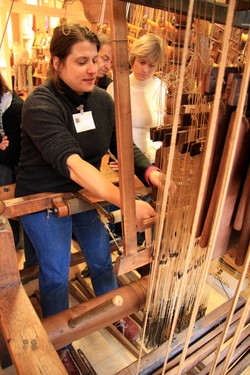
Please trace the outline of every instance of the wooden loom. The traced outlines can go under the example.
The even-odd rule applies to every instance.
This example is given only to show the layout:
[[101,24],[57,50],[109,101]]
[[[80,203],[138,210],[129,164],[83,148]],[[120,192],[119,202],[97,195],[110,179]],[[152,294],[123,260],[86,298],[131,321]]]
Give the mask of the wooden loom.
[[[55,316],[46,319],[41,323],[35,315],[21,284],[14,253],[15,252],[11,232],[6,217],[16,216],[29,212],[31,208],[38,211],[45,208],[67,209],[70,200],[79,199],[71,195],[43,196],[30,197],[19,202],[15,200],[2,207],[1,228],[0,236],[1,254],[0,271],[1,279],[1,327],[4,339],[18,373],[63,374],[65,371],[52,348],[51,341],[55,349],[108,325],[121,317],[142,309],[150,303],[145,291],[151,285],[147,277],[118,290],[124,301],[123,306],[117,306],[112,302],[118,291],[111,292],[79,305]],[[170,330],[169,340],[125,369],[119,374],[159,374],[164,373],[175,374],[189,371],[210,354],[215,352],[215,360],[202,369],[199,373],[235,373],[244,369],[249,362],[249,295],[245,302],[240,296],[241,287],[249,265],[249,248],[248,246],[241,277],[234,298],[213,313],[206,316],[195,323],[196,313],[199,303],[199,297],[194,305],[189,327],[177,336],[177,340],[172,340],[175,329]],[[127,134],[128,125],[131,121],[128,109],[130,105],[129,98],[117,95],[116,104],[117,112],[118,142],[119,160],[127,161],[120,164],[120,183],[121,187],[124,236],[124,255],[119,258],[116,265],[117,274],[120,275],[149,262],[152,250],[149,246],[138,252],[136,243],[134,213],[134,191],[131,195],[131,182],[134,177],[131,167],[133,158],[132,151],[132,134]],[[111,25],[112,37],[114,41],[115,92],[128,91],[128,75],[126,39],[127,27],[125,20],[125,3],[113,0],[110,4]],[[238,125],[232,129],[234,142],[226,159],[226,173],[221,172],[222,188],[218,191],[217,203],[214,207],[213,221],[210,225],[204,272],[206,274],[211,260],[214,255],[216,245],[219,238],[224,205],[229,187],[229,174],[236,152],[236,146],[240,137]],[[244,99],[247,89],[246,84],[249,80],[249,47],[247,61],[244,73],[244,77],[234,121],[235,124],[242,116]],[[181,87],[175,99],[177,109],[173,114],[174,123],[170,142],[174,144],[178,134],[178,104],[181,99]],[[158,235],[164,226],[165,209],[163,214],[158,210],[160,221],[157,222],[155,231],[155,255],[160,244],[157,238],[161,238],[162,234]],[[171,176],[171,158],[174,159],[170,149],[168,163],[170,167],[166,168],[166,180],[161,198],[167,198]],[[193,212],[193,221],[198,224],[191,229],[191,236],[195,239],[197,235],[201,209]],[[204,163],[211,158],[212,147],[209,143],[215,138],[211,134],[216,129],[210,129]],[[207,175],[202,172],[199,198],[203,197],[207,188]],[[204,275],[197,289],[197,296],[201,296],[205,280]],[[224,352],[221,348],[223,343],[231,337],[232,343]],[[211,124],[215,124],[218,108],[213,110],[211,117]],[[221,61],[218,76],[218,83],[223,75],[223,61]],[[236,365],[228,371],[231,356]],[[196,206],[202,208],[205,202],[198,199]],[[75,319],[79,322],[72,328],[69,323]],[[233,1],[229,8],[229,14],[233,14]],[[176,301],[175,310],[180,309],[180,302]],[[215,96],[220,97],[220,90],[216,89]],[[80,205],[81,210],[86,209],[86,203]],[[173,322],[173,327],[179,314],[175,314]],[[38,198],[30,204],[26,202],[34,198]],[[180,299],[184,288],[180,288]],[[187,274],[185,267],[182,274]],[[152,278],[154,275],[154,268],[152,268]],[[158,2],[163,7],[163,2]],[[181,282],[185,282],[184,276]]]

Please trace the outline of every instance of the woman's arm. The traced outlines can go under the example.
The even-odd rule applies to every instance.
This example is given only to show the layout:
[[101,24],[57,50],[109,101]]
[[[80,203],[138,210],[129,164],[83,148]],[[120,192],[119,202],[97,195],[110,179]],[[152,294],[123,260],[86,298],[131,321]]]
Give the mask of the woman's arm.
[[84,160],[77,154],[73,154],[67,158],[67,166],[70,172],[70,178],[78,184],[92,193],[97,196],[115,205],[120,206],[120,193],[118,188],[114,185],[98,170],[89,163]]
[[[119,207],[121,206],[120,195],[119,188],[114,185],[103,175],[97,169],[87,162],[83,160],[78,154],[73,154],[67,158],[67,166],[69,170],[70,174],[70,178],[78,184],[92,193],[105,200]],[[143,221],[147,219],[156,215],[154,209],[147,203],[143,201],[136,200],[136,223],[138,227],[143,226]]]

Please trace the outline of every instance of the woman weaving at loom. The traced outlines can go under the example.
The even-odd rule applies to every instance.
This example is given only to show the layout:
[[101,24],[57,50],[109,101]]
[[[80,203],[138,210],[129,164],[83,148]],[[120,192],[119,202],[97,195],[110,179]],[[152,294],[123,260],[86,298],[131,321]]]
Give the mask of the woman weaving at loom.
[[[95,86],[99,41],[96,35],[87,28],[79,25],[62,25],[55,28],[50,45],[50,60],[49,79],[28,96],[23,108],[22,123],[22,149],[16,187],[16,197],[43,192],[76,192],[84,187],[90,192],[119,207],[120,203],[119,189],[107,180],[99,171],[102,158],[109,148],[116,155],[116,140],[114,120],[114,107],[112,98],[103,90]],[[35,248],[40,265],[39,280],[42,312],[45,318],[68,308],[68,275],[70,263],[71,236],[73,230],[88,265],[95,294],[99,295],[119,287],[113,271],[109,243],[109,237],[95,210],[89,211],[61,218],[57,217],[55,213],[46,211],[22,216],[21,220]],[[143,182],[158,185],[159,173],[149,162],[138,148],[134,146],[135,169],[138,176]],[[155,216],[155,211],[148,203],[136,200],[136,221],[138,226],[142,225],[143,220]],[[129,331],[131,320],[127,318],[124,334],[130,339],[134,339]]]

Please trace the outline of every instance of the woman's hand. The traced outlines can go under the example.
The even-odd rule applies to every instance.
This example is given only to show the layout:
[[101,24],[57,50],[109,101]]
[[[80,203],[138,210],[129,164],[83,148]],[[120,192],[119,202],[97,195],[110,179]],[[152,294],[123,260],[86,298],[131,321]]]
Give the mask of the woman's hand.
[[143,227],[144,223],[144,220],[156,216],[156,213],[152,206],[148,203],[142,200],[136,200],[136,224],[138,228]]
[[7,136],[4,136],[1,141],[0,144],[0,150],[5,150],[9,145],[9,141]]
[[[164,187],[164,181],[162,180],[163,176],[161,175],[161,171],[157,170],[152,170],[149,175],[149,179],[151,184],[161,189],[165,188]],[[169,190],[171,195],[173,196],[176,192],[176,186],[174,182],[172,180],[170,183]]]
[[159,188],[161,186],[161,182],[160,179],[161,173],[160,171],[156,169],[152,169],[152,170],[149,175],[148,177],[150,182],[153,186],[155,186]]

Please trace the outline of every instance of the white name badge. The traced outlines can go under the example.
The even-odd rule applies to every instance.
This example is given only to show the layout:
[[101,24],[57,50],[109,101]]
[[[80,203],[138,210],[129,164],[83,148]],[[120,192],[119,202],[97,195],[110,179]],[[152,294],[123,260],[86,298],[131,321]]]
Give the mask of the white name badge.
[[73,118],[76,130],[77,134],[78,133],[94,129],[96,128],[95,125],[92,115],[92,112],[90,111],[86,112],[84,112],[76,114],[73,114]]

